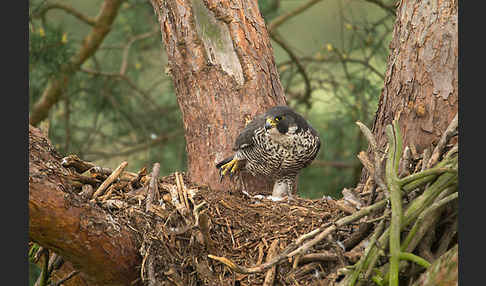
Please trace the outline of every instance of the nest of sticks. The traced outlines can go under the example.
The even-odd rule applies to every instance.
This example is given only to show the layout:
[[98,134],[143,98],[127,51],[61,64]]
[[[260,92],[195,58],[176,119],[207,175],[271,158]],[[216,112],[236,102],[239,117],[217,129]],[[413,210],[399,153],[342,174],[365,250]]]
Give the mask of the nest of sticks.
[[[150,173],[145,168],[136,173],[123,171],[128,163],[124,162],[114,170],[98,167],[73,155],[64,158],[63,165],[73,169],[81,175],[76,179],[80,198],[98,204],[138,234],[139,251],[143,258],[140,267],[140,281],[146,285],[367,285],[386,281],[391,285],[398,285],[398,273],[412,282],[441,255],[457,243],[457,206],[449,206],[457,197],[457,144],[448,144],[457,134],[457,116],[433,151],[417,154],[413,147],[402,148],[400,135],[396,123],[388,129],[388,149],[382,156],[369,130],[362,124],[358,124],[368,139],[372,151],[370,158],[363,152],[358,156],[370,175],[367,182],[352,189],[343,189],[343,199],[324,198],[315,200],[299,198],[277,201],[261,196],[252,196],[241,192],[217,191],[190,182],[182,172],[159,178],[159,164],[155,163]],[[438,224],[446,216],[446,223]],[[434,237],[429,237],[432,228]]]

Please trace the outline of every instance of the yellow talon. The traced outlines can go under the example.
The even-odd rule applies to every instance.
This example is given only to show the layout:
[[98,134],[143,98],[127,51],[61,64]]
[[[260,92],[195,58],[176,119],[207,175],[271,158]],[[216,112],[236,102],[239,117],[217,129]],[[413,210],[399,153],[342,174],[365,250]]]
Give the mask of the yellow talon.
[[235,173],[236,169],[237,171],[238,164],[238,160],[236,159],[232,159],[231,161],[227,163],[222,166],[221,167],[222,171],[221,173],[223,177],[228,171],[229,169],[230,173]]
[[233,173],[235,173],[238,167],[239,163],[239,161],[234,159],[235,161],[233,165],[233,167],[232,167],[230,172]]

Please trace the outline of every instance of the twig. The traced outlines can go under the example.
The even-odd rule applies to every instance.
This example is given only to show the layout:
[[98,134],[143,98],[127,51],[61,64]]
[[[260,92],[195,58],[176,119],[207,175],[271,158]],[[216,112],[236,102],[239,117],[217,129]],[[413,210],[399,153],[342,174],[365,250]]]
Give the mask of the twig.
[[148,279],[148,284],[149,286],[153,286],[158,285],[157,281],[155,277],[154,260],[155,259],[154,254],[153,255],[149,255],[147,265],[148,271],[147,269]]
[[232,231],[230,226],[227,217],[223,218],[225,219],[226,225],[228,229],[228,233],[230,234],[232,242],[233,247],[233,249],[236,245]]
[[291,11],[276,18],[269,24],[267,29],[269,33],[271,33],[275,30],[282,24],[291,18],[301,13],[316,4],[322,0],[311,0]]
[[128,162],[124,161],[116,168],[113,172],[98,188],[93,195],[91,201],[94,202],[98,196],[102,194],[107,187],[119,177],[121,173],[125,168],[128,164]]
[[191,210],[190,209],[190,206],[188,201],[187,192],[186,188],[185,187],[182,175],[178,172],[175,173],[177,187],[179,195],[179,198],[182,203],[187,211]]
[[[423,210],[429,206],[433,200],[450,186],[456,184],[457,174],[448,173],[444,173],[438,177],[437,180],[428,187],[425,190],[422,194],[410,203],[403,215],[401,229],[405,228],[419,216]],[[370,257],[365,263],[367,269],[365,278],[368,278],[378,259],[378,256],[382,254],[382,249],[377,249],[376,247],[371,250]],[[383,232],[383,233],[379,239],[377,245],[386,246],[386,243],[389,238],[390,230],[389,228]],[[407,189],[403,188],[405,192],[413,191],[414,188]],[[412,183],[406,186],[411,185]]]
[[[331,57],[333,58],[325,58],[305,57],[301,57],[300,60],[302,62],[309,62],[332,63],[338,62],[343,63],[350,63],[359,64],[368,69],[376,75],[381,79],[383,80],[385,77],[383,73],[379,71],[366,60],[363,60],[358,58],[354,58],[350,57],[344,58],[342,56],[338,58]],[[277,66],[279,69],[283,67],[294,63],[293,62],[292,60],[288,60],[290,61],[285,61],[278,64]]]
[[150,181],[146,199],[146,211],[147,213],[149,209],[153,202],[158,200],[159,194],[158,186],[157,182],[159,174],[160,168],[160,163],[156,162],[158,163],[154,163],[153,167]]
[[[397,161],[399,162],[401,146],[396,146],[395,142],[400,144],[401,137],[395,120],[394,122],[394,128],[387,126],[387,136],[389,139],[389,149],[390,153],[388,157],[387,168],[387,183],[391,184],[390,190],[400,194],[401,190],[405,193],[412,191],[418,187],[434,180],[432,184],[426,188],[422,194],[410,203],[405,212],[401,214],[402,218],[395,216],[395,220],[401,220],[397,230],[393,230],[398,233],[410,224],[428,208],[436,198],[447,192],[447,188],[452,187],[454,188],[457,184],[457,171],[441,173],[432,170],[427,176],[414,176],[415,180],[406,180],[407,183],[401,187],[397,184],[396,171],[398,166]],[[362,269],[366,269],[364,280],[369,278],[377,262],[380,255],[384,255],[385,249],[379,249],[378,246],[387,246],[386,242],[390,240],[390,245],[396,247],[397,238],[393,242],[390,237],[391,229],[394,226],[392,221],[391,227],[384,231],[378,240],[377,244],[369,250],[369,254],[364,258],[363,262]],[[450,156],[446,156],[434,169],[444,168],[446,166],[452,170],[457,169],[457,156],[453,156],[454,152],[451,152]],[[407,254],[404,250],[404,248],[399,246],[398,252],[395,248],[396,259],[406,258]],[[392,194],[392,211],[397,211],[393,206],[397,196]],[[371,278],[375,281],[382,279],[383,275]],[[343,281],[349,281],[351,273],[348,273]],[[390,275],[389,271],[386,276],[386,280],[391,280]],[[427,265],[419,259],[418,263],[422,263],[423,267]],[[402,264],[398,263],[398,269],[393,269],[398,271]],[[392,176],[391,182],[389,176],[390,172]]]
[[129,185],[133,187],[134,187],[140,182],[141,178],[147,174],[147,171],[146,167],[143,167],[137,174],[137,176],[132,178],[129,182]]
[[113,192],[114,189],[114,185],[110,185],[107,189],[106,193],[103,195],[98,196],[98,201],[100,201],[104,202],[110,197]]
[[374,169],[373,164],[370,160],[369,157],[366,152],[362,151],[356,156],[370,174],[371,177],[374,177]]
[[330,261],[334,261],[338,260],[337,254],[326,251],[328,252],[312,253],[304,255],[299,259],[299,264],[303,264],[315,261],[322,261],[326,262]]
[[154,35],[158,32],[160,32],[159,28],[160,27],[156,26],[155,27],[152,31],[133,36],[132,38],[128,40],[127,44],[124,47],[124,49],[122,59],[122,65],[121,63],[119,74],[121,75],[125,75],[126,73],[127,68],[128,64],[128,58],[130,49],[133,44],[137,41],[145,39],[150,37]]
[[396,12],[395,13],[395,8],[391,5],[387,5],[383,2],[379,0],[364,0],[367,2],[374,4],[383,9],[392,15],[395,16]]
[[402,158],[401,159],[399,163],[398,177],[402,178],[402,177],[410,175],[410,172],[409,167],[411,163],[412,158],[412,154],[411,149],[407,146],[406,146],[403,152]]
[[33,15],[32,14],[32,18],[39,18],[44,16],[46,12],[53,9],[57,9],[62,10],[69,14],[70,14],[85,23],[92,26],[96,25],[96,19],[91,18],[83,14],[72,7],[68,5],[61,3],[50,3],[45,6]]
[[310,99],[312,90],[309,78],[306,72],[304,67],[301,63],[299,59],[293,52],[287,44],[281,37],[276,30],[272,33],[270,33],[271,38],[283,48],[287,53],[292,60],[296,65],[299,72],[302,76],[304,81],[305,89],[304,96],[299,98],[299,102],[303,102],[308,106],[306,107],[310,107]]
[[372,133],[368,128],[367,126],[362,123],[358,121],[356,123],[359,127],[362,132],[365,136],[369,143],[374,158],[373,163],[374,161],[374,170],[373,174],[375,182],[379,185],[378,186],[384,190],[388,189],[387,188],[384,181],[383,182],[382,174],[383,174],[381,165],[381,161],[378,155],[379,150],[378,149],[376,141]]
[[63,265],[64,261],[64,260],[62,257],[55,253],[53,253],[53,254],[49,260],[48,272],[50,276],[54,270],[58,269]]
[[81,174],[93,167],[95,166],[93,163],[84,161],[80,159],[77,155],[73,154],[71,154],[71,155],[64,157],[61,162],[62,166],[66,167],[66,168],[70,167],[74,168],[77,172]]
[[[275,283],[274,282],[276,271],[276,265],[274,265],[267,271],[263,285],[264,286],[271,286]],[[278,237],[277,239],[273,240],[268,251],[266,260],[267,262],[269,261],[275,256],[278,249],[279,241]]]
[[458,116],[457,112],[455,116],[453,119],[450,123],[449,125],[442,135],[441,138],[434,149],[432,153],[432,155],[428,161],[427,166],[429,168],[435,164],[436,164],[446,145],[450,138],[455,135],[458,127]]
[[55,286],[59,286],[63,284],[65,282],[73,277],[80,272],[78,270],[74,270],[65,277],[55,283],[51,284],[51,285]]

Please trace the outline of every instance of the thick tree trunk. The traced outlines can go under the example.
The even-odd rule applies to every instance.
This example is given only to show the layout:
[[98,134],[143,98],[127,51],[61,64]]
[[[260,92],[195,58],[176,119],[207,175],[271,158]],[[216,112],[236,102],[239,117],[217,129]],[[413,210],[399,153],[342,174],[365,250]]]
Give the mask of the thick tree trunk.
[[69,179],[73,174],[61,165],[60,157],[53,150],[50,144],[41,133],[39,129],[29,126],[29,238],[43,246],[52,250],[73,264],[77,269],[83,272],[82,276],[95,285],[124,285],[138,278],[137,268],[140,264],[141,260],[136,247],[134,233],[121,224],[117,223],[116,218],[112,218],[110,214],[93,204],[79,201],[78,196],[72,193]]
[[[188,174],[191,180],[208,185],[215,190],[232,186],[227,179],[219,183],[219,174],[215,164],[231,154],[234,141],[248,119],[252,118],[272,106],[286,104],[285,98],[273,57],[273,52],[264,21],[259,11],[257,1],[247,1],[235,0],[217,1],[211,0],[199,1],[151,0],[160,23],[164,44],[168,55],[170,72],[175,86],[178,102],[183,116],[188,162]],[[249,191],[262,192],[261,186],[269,188],[268,184],[255,178],[247,177],[244,182]]]
[[390,52],[384,85],[374,123],[373,130],[379,146],[383,148],[386,143],[385,126],[391,123],[394,118],[398,118],[404,140],[404,146],[414,144],[419,153],[438,140],[458,111],[458,26],[457,1],[441,1],[437,0],[425,1],[403,0],[397,9],[397,18],[390,47]]

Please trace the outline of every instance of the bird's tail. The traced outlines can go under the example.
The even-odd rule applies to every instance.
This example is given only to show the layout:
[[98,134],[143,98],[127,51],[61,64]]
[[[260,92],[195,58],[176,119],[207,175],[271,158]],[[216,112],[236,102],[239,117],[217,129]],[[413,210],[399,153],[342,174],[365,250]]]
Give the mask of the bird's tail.
[[219,169],[225,164],[231,161],[234,157],[234,155],[229,157],[228,157],[216,164],[216,168]]

